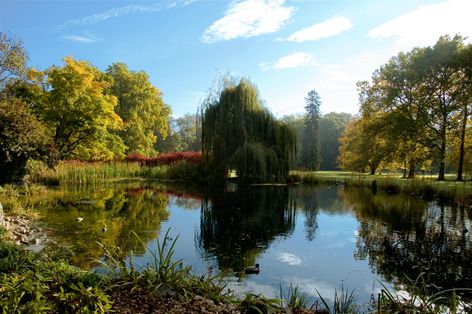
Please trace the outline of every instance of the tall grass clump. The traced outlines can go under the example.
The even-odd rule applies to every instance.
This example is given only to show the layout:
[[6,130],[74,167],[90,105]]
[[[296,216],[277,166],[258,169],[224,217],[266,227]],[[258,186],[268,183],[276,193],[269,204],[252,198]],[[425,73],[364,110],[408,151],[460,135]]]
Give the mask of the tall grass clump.
[[284,301],[288,307],[293,310],[300,310],[308,308],[309,302],[310,302],[310,298],[307,294],[300,291],[298,286],[295,286],[291,283],[286,296],[282,290],[282,286],[279,287],[280,300],[282,300],[281,307],[284,307]]
[[356,304],[356,300],[354,290],[350,291],[344,287],[343,283],[339,292],[335,287],[333,303],[331,308],[329,304],[321,295],[318,290],[315,290],[318,296],[322,302],[325,307],[325,311],[331,314],[339,314],[350,313],[355,314],[360,313],[360,305]]
[[100,163],[96,162],[92,163],[76,161],[67,161],[59,163],[56,167],[56,173],[60,183],[87,184],[93,184],[102,181],[117,179],[124,179],[128,178],[139,177],[140,171],[140,167],[138,164],[121,162],[114,162]]
[[172,293],[177,293],[186,297],[191,297],[199,295],[218,302],[231,302],[233,298],[230,291],[226,288],[226,284],[221,278],[220,274],[213,274],[210,268],[206,274],[199,276],[194,274],[192,268],[184,265],[182,260],[174,260],[175,247],[178,236],[173,239],[170,236],[170,227],[165,233],[161,240],[157,239],[155,251],[134,232],[131,233],[152,257],[152,261],[144,267],[135,266],[131,258],[127,266],[124,260],[125,254],[119,250],[111,250],[107,249],[105,253],[106,256],[105,261],[99,261],[105,268],[114,274],[115,282],[122,286],[143,287],[150,289],[161,294]]

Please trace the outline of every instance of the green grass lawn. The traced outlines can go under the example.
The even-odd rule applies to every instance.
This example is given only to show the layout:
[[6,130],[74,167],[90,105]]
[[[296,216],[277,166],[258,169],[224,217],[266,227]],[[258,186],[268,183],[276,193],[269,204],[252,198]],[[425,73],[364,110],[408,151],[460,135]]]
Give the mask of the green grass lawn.
[[462,182],[455,181],[456,174],[446,174],[445,181],[437,181],[437,174],[418,175],[413,179],[408,179],[402,178],[403,174],[398,172],[394,173],[386,173],[371,175],[364,173],[345,171],[292,171],[291,175],[294,180],[306,183],[343,183],[351,185],[371,186],[375,179],[378,187],[385,187],[390,185],[399,187],[400,189],[413,192],[427,186],[432,188],[437,191],[445,191],[460,194],[472,194],[472,181]]

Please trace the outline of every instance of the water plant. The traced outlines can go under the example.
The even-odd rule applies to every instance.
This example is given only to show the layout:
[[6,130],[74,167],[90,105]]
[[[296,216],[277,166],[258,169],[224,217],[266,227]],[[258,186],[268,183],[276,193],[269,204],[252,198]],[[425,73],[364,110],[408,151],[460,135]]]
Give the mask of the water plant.
[[350,313],[355,314],[360,312],[359,305],[357,305],[355,297],[354,290],[349,291],[349,289],[345,288],[343,282],[339,291],[336,287],[334,293],[332,308],[324,297],[320,294],[318,290],[315,290],[318,296],[328,312],[328,313],[333,314],[341,314]]
[[298,285],[296,285],[290,284],[286,297],[283,292],[282,286],[279,287],[279,291],[280,299],[285,301],[281,301],[281,307],[283,307],[285,302],[288,307],[293,310],[299,310],[308,308],[308,305],[310,301],[310,297],[307,294],[300,291]]

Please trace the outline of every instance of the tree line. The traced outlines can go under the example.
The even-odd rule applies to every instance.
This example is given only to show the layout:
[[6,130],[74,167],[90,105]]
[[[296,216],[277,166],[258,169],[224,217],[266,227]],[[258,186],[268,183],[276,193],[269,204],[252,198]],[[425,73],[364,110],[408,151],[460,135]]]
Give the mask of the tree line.
[[[113,63],[103,72],[89,62],[65,57],[62,66],[53,65],[43,71],[28,67],[28,56],[20,41],[0,32],[0,169],[3,182],[18,180],[23,176],[28,158],[40,159],[52,166],[59,160],[74,159],[93,161],[103,161],[121,159],[130,153],[153,156],[160,152],[193,151],[206,150],[211,146],[216,148],[217,138],[226,134],[225,145],[218,154],[228,149],[224,168],[237,166],[241,175],[248,177],[270,177],[269,172],[275,171],[275,177],[287,176],[289,168],[299,167],[312,170],[337,168],[335,163],[339,145],[337,141],[350,115],[331,113],[322,117],[320,110],[321,98],[314,90],[309,92],[306,98],[306,114],[287,116],[279,121],[263,106],[255,85],[244,79],[239,82],[229,79],[216,95],[210,95],[200,107],[206,110],[176,118],[171,117],[171,108],[162,101],[162,92],[151,84],[148,75],[143,71],[130,70],[125,63]],[[244,141],[232,145],[233,137]],[[216,123],[223,117],[227,117],[227,123]],[[214,123],[209,127],[204,127],[203,121]],[[244,115],[238,118],[237,111]]]
[[472,98],[472,44],[466,44],[463,37],[457,35],[453,37],[443,36],[432,46],[414,49],[408,52],[402,52],[395,56],[373,73],[371,81],[358,82],[360,113],[347,127],[340,139],[340,164],[343,168],[359,171],[369,170],[372,175],[380,168],[404,169],[404,177],[413,178],[419,169],[431,169],[438,172],[438,180],[444,180],[446,171],[456,171],[456,180],[463,180],[464,169],[470,169],[472,140],[470,121]]

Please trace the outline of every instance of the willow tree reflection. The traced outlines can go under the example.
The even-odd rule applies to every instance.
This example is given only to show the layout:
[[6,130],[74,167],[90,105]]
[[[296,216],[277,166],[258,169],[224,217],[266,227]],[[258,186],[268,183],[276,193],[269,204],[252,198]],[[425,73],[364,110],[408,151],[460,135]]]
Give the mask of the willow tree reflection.
[[200,252],[205,258],[215,258],[221,270],[233,269],[239,271],[249,265],[254,265],[257,255],[268,247],[271,242],[278,236],[286,236],[293,231],[295,223],[295,208],[289,197],[289,191],[287,187],[266,186],[255,188],[241,188],[235,191],[229,191],[213,194],[209,200],[202,202],[200,232],[197,236]]
[[[413,288],[407,277],[414,280],[422,274],[427,285],[433,285],[442,290],[458,288],[472,288],[472,260],[471,237],[470,232],[465,232],[465,228],[471,224],[471,211],[467,212],[463,207],[456,207],[436,202],[427,202],[416,198],[403,195],[391,196],[380,194],[375,195],[361,190],[347,190],[344,196],[352,201],[354,210],[360,222],[359,234],[355,256],[360,259],[368,258],[371,266],[387,280],[404,286],[410,293]],[[464,296],[471,300],[471,293],[467,292]]]

